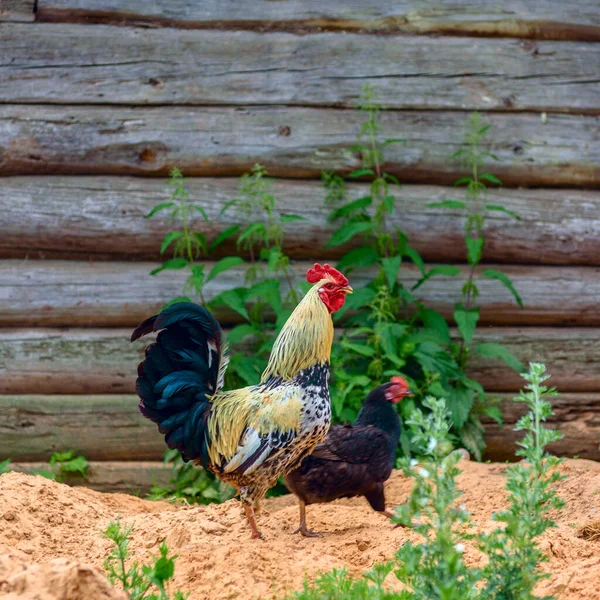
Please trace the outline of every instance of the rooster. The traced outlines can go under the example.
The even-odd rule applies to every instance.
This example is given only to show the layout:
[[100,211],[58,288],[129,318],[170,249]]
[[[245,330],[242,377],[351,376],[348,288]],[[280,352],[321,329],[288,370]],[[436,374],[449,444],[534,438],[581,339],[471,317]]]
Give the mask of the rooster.
[[328,265],[315,264],[306,274],[307,282],[314,284],[287,320],[275,341],[266,369],[257,385],[229,391],[222,391],[228,360],[227,345],[218,321],[204,307],[188,302],[175,303],[142,323],[132,334],[131,342],[151,332],[159,332],[155,342],[147,347],[144,361],[139,365],[136,390],[140,398],[139,411],[158,425],[168,447],[180,451],[185,461],[193,461],[211,470],[222,480],[237,488],[254,539],[262,537],[255,520],[255,507],[279,477],[298,465],[328,433],[331,415],[328,384],[330,354],[334,331],[331,314],[343,307],[345,295],[353,292],[346,277]]
[[289,490],[299,498],[300,514],[300,526],[296,531],[307,537],[312,537],[320,535],[309,530],[306,524],[306,504],[323,503],[346,497],[364,496],[374,510],[392,518],[392,513],[386,510],[383,484],[391,475],[401,430],[400,420],[392,405],[407,396],[412,396],[405,378],[395,376],[391,381],[372,390],[366,398],[354,424],[333,426],[325,441],[317,446],[311,455],[306,457],[297,469],[287,473],[283,480]]

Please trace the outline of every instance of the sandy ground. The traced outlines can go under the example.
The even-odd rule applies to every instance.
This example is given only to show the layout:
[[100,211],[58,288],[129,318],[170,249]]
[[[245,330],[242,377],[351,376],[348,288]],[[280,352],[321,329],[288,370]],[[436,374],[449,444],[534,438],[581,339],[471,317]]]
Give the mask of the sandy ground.
[[[103,494],[80,488],[72,488],[37,477],[10,472],[0,477],[0,597],[10,600],[88,600],[123,600],[123,595],[106,587],[101,568],[111,544],[100,535],[110,520],[120,516],[126,524],[135,524],[131,547],[135,559],[143,561],[156,552],[163,537],[177,555],[175,586],[190,593],[190,600],[278,598],[301,587],[305,577],[313,578],[319,572],[346,565],[356,575],[377,562],[388,558],[406,540],[416,537],[407,530],[392,527],[385,517],[373,512],[362,498],[308,508],[308,523],[313,529],[329,532],[321,538],[307,539],[291,534],[297,525],[298,511],[292,495],[267,501],[258,522],[266,540],[252,541],[236,501],[205,507],[179,507],[118,494]],[[561,600],[600,599],[600,542],[581,539],[577,534],[579,527],[600,519],[600,464],[572,459],[561,468],[569,478],[560,484],[559,493],[567,502],[567,508],[558,518],[559,527],[543,536],[542,546],[550,561],[542,567],[552,574],[537,590],[542,594],[554,594]],[[505,499],[503,465],[463,462],[458,486],[465,491],[463,500],[479,527],[489,530],[491,513],[501,508]],[[410,490],[410,482],[395,472],[387,485],[388,506],[402,503]],[[480,563],[482,558],[476,549],[467,547],[465,554],[467,562]]]

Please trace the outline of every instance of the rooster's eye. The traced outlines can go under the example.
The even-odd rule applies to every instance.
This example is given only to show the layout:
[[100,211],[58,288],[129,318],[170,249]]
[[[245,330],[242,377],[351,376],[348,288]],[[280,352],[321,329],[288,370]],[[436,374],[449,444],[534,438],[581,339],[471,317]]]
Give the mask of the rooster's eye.
[[325,287],[328,289],[333,289],[333,287],[334,287],[332,283],[327,283]]

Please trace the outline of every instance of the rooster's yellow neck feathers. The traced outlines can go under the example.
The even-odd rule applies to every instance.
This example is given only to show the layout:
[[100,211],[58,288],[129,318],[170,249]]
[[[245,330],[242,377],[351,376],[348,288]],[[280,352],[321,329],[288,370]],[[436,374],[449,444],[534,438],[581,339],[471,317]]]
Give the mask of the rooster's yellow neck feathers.
[[261,376],[261,383],[267,380],[272,376],[279,376],[286,380],[290,380],[302,370],[315,365],[324,363],[329,361],[334,331],[331,315],[318,295],[322,281],[312,287],[295,309],[285,324],[275,341],[267,367]]

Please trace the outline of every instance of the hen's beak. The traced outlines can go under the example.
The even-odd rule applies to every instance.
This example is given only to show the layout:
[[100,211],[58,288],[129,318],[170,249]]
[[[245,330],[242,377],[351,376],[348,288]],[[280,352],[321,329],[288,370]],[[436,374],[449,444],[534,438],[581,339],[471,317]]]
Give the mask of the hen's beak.
[[345,294],[352,294],[353,292],[353,291],[352,287],[348,286],[341,289],[341,291]]

